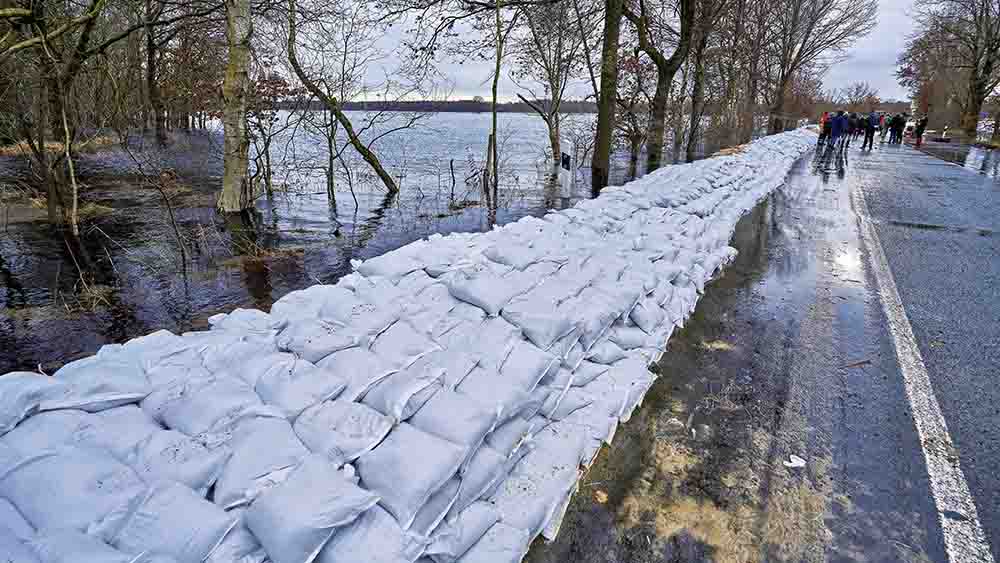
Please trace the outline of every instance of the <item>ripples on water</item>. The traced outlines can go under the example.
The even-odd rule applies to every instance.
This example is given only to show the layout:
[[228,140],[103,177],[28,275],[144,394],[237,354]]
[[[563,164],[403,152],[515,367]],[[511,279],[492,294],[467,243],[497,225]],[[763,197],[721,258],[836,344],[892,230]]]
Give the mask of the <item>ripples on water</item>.
[[[342,169],[337,178],[335,207],[327,200],[324,166],[326,142],[299,126],[293,143],[280,136],[271,149],[277,193],[272,200],[258,199],[251,225],[222,219],[213,209],[222,171],[220,131],[172,132],[170,145],[162,149],[140,135],[130,140],[129,151],[118,147],[78,156],[77,171],[85,188],[82,203],[111,208],[82,222],[84,248],[71,255],[64,240],[48,233],[42,212],[12,198],[0,199],[0,373],[17,369],[51,368],[94,351],[103,344],[121,341],[162,328],[178,332],[206,326],[207,316],[238,307],[267,308],[285,293],[317,283],[332,283],[350,270],[350,260],[373,257],[434,233],[473,232],[568,206],[589,195],[589,169],[578,169],[574,191],[560,194],[547,163],[548,139],[542,120],[530,114],[500,114],[501,170],[500,204],[493,213],[480,204],[480,188],[464,180],[481,166],[491,123],[489,114],[442,113],[425,117],[412,129],[381,139],[375,147],[385,166],[402,187],[398,198],[386,198],[384,189],[349,149],[350,181]],[[159,193],[142,176],[155,177],[165,170],[176,180],[168,191],[189,259],[181,260],[176,237]],[[22,160],[0,156],[0,194],[30,176]],[[625,158],[616,160],[611,183],[625,182]],[[375,127],[369,135],[399,124],[407,115],[398,113],[395,121]],[[570,116],[587,132],[593,115]],[[365,114],[352,115],[358,127]],[[573,125],[564,123],[567,136]]]
[[[489,128],[489,114],[440,114],[428,117],[418,128],[381,140],[377,146],[387,168],[402,186],[398,198],[386,198],[384,189],[374,184],[360,165],[351,174],[357,206],[345,176],[337,177],[337,208],[329,206],[323,170],[315,167],[325,155],[325,145],[305,139],[290,145],[279,138],[272,150],[278,192],[272,201],[260,198],[253,216],[255,228],[235,227],[247,237],[234,244],[234,224],[227,225],[214,211],[215,192],[221,180],[221,139],[217,132],[173,133],[171,146],[160,150],[141,138],[132,139],[130,152],[117,148],[78,157],[77,169],[86,190],[82,201],[113,209],[82,223],[84,250],[71,257],[63,240],[49,234],[40,211],[12,198],[0,200],[0,373],[16,369],[50,368],[94,351],[102,344],[120,341],[161,328],[178,331],[201,327],[209,315],[237,307],[268,308],[273,301],[290,291],[318,283],[332,283],[350,270],[350,260],[372,257],[433,233],[481,231],[523,217],[570,205],[589,192],[581,169],[579,188],[564,198],[551,180],[544,157],[548,139],[542,122],[534,116],[505,113],[500,115],[503,169],[499,208],[493,214],[479,204],[479,190],[463,180],[482,160]],[[178,181],[170,194],[190,260],[184,264],[160,194],[143,181],[137,161],[145,175],[171,169]],[[8,156],[0,159],[0,189],[9,189],[29,176],[23,162]],[[453,192],[450,171],[453,158],[456,180]],[[80,283],[79,270],[85,271],[86,286]]]

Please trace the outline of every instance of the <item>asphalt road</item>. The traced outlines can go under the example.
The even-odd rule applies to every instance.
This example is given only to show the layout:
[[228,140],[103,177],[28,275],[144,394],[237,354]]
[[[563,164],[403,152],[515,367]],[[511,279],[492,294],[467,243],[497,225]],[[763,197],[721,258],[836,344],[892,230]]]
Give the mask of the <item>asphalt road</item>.
[[733,242],[740,252],[735,264],[708,287],[691,321],[671,338],[659,379],[644,404],[586,476],[555,543],[534,545],[526,562],[791,561],[987,561],[1000,555],[1000,279],[1000,185],[997,181],[905,147],[885,145],[865,154],[856,145],[842,155],[823,151],[802,157],[784,185],[741,221]]

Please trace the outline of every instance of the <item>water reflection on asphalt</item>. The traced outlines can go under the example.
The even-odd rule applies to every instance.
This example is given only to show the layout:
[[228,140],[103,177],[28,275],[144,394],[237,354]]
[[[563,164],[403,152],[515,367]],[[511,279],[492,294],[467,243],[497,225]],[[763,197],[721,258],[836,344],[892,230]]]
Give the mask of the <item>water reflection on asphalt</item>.
[[[940,560],[930,507],[912,491],[922,489],[920,459],[903,452],[916,445],[911,434],[880,439],[880,423],[908,424],[897,381],[889,373],[892,354],[873,322],[877,304],[871,297],[845,179],[847,166],[865,166],[863,153],[821,150],[798,163],[787,182],[740,221],[732,244],[740,251],[735,263],[707,288],[691,320],[672,336],[660,367],[661,375],[638,413],[618,431],[613,445],[603,449],[568,510],[560,535],[551,545],[537,541],[525,561],[532,563],[597,562],[918,561]],[[890,406],[872,404],[868,394],[893,398]]]

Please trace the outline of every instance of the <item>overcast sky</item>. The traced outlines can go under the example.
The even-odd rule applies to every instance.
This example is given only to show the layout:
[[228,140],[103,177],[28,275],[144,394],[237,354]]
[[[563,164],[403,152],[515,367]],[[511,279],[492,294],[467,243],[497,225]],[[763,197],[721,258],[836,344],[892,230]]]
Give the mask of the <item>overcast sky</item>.
[[[876,88],[883,99],[909,99],[908,93],[899,86],[894,76],[896,60],[914,26],[909,14],[914,0],[879,0],[878,22],[870,34],[856,42],[846,53],[847,58],[831,67],[824,80],[824,88],[828,90],[842,88],[856,81],[866,81]],[[478,95],[489,99],[491,83],[492,61],[473,60],[460,63],[456,61],[442,61],[438,67],[442,76],[447,77],[449,84],[440,89],[435,97],[445,94],[451,99],[469,99]],[[499,92],[502,101],[516,101],[516,92],[523,91],[509,78],[509,68],[501,81]],[[591,89],[586,80],[580,80],[568,91],[571,98],[580,98],[590,93]],[[402,26],[397,26],[389,31],[381,40],[386,46],[399,43]],[[382,77],[372,75],[370,79],[378,80]],[[376,69],[379,74],[384,73],[386,69]],[[544,93],[540,90],[535,90],[540,96]]]
[[909,99],[909,94],[897,84],[894,74],[897,55],[904,49],[906,39],[913,29],[913,23],[909,13],[913,4],[912,0],[879,0],[878,23],[872,33],[857,42],[848,52],[849,58],[831,68],[823,82],[826,89],[842,88],[853,82],[866,81],[878,90],[881,98]]

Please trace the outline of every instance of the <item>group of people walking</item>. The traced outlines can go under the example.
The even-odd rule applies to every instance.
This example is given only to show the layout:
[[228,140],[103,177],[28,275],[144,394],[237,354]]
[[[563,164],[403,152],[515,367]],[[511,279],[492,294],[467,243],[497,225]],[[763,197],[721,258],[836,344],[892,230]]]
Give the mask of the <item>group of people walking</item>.
[[[850,113],[841,110],[836,112],[824,112],[820,119],[820,131],[819,146],[826,145],[842,149],[850,146],[851,141],[863,135],[864,140],[860,150],[873,150],[875,132],[880,133],[880,142],[885,142],[887,134],[889,138],[889,144],[901,144],[908,117],[904,112],[893,115],[873,111],[868,114]],[[922,138],[928,119],[924,117],[918,121],[914,129],[915,145],[920,147]]]

